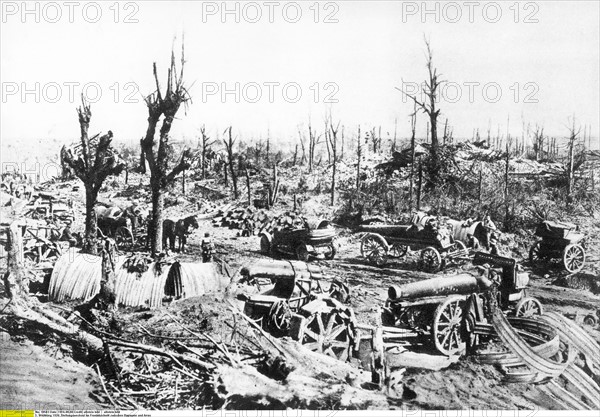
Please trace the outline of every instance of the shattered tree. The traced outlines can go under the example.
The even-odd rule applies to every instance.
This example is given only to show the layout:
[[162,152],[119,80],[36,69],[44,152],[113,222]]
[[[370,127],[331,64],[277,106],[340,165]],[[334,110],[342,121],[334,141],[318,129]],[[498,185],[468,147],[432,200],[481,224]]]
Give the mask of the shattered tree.
[[428,71],[428,80],[425,81],[424,93],[428,101],[419,101],[416,96],[409,94],[402,89],[397,89],[411,99],[419,108],[423,112],[429,116],[429,123],[428,130],[431,134],[430,169],[429,169],[432,186],[435,188],[439,175],[440,166],[439,153],[439,145],[437,133],[437,120],[441,110],[436,108],[436,103],[438,99],[438,89],[443,81],[439,79],[439,75],[437,73],[437,69],[433,67],[433,56],[429,41],[425,39],[427,58],[426,66]]
[[[226,135],[228,132],[228,139],[223,139],[223,142],[226,148],[227,156],[227,164],[229,168],[232,180],[233,189],[234,195],[234,199],[237,200],[238,198],[238,189],[237,174],[234,165],[234,156],[233,147],[236,141],[232,136],[232,128],[231,126],[225,131]],[[225,167],[225,172],[227,172],[227,167]],[[268,152],[267,157],[268,159]]]
[[[147,160],[150,172],[150,181],[152,192],[152,214],[149,226],[148,235],[151,246],[151,251],[154,255],[162,251],[162,226],[164,202],[164,193],[167,186],[172,183],[179,174],[190,167],[191,152],[188,148],[184,150],[177,165],[169,171],[169,155],[172,151],[169,141],[169,134],[174,119],[181,105],[187,103],[191,98],[183,82],[184,66],[184,50],[182,45],[181,69],[178,77],[175,61],[175,56],[172,51],[170,67],[168,71],[166,92],[162,94],[160,84],[158,79],[156,63],[153,63],[153,73],[156,85],[156,91],[147,96],[145,100],[148,110],[148,125],[146,134],[141,143],[143,152]],[[157,144],[155,138],[156,128],[161,117],[163,117]]]
[[89,126],[92,114],[90,106],[82,96],[82,106],[77,109],[81,134],[80,142],[77,146],[69,147],[63,147],[61,151],[61,158],[74,172],[77,177],[84,183],[86,195],[86,221],[84,249],[88,253],[97,254],[97,221],[94,209],[96,204],[99,191],[107,177],[113,175],[119,175],[125,166],[111,143],[113,135],[110,129],[106,135],[89,138],[88,134]]

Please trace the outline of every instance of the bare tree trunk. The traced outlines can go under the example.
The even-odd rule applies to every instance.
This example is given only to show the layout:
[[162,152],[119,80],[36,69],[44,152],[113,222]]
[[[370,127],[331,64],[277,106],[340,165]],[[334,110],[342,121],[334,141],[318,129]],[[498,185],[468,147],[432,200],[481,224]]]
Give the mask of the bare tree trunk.
[[416,119],[416,104],[415,109],[411,117],[411,166],[409,190],[409,211],[412,211],[413,203],[414,174],[415,160],[415,153]]
[[482,184],[483,168],[483,164],[480,160],[479,174],[478,191],[478,205],[480,209],[482,205]]
[[232,137],[232,127],[229,127],[228,132],[229,136],[227,141],[224,140],[228,156],[228,162],[231,175],[232,182],[234,195],[234,199],[237,200],[238,198],[237,175],[234,166],[234,157],[233,148],[235,141]]
[[161,252],[165,248],[162,248],[162,224],[164,204],[164,200],[163,189],[157,186],[152,186],[152,213],[151,228],[153,233],[148,236],[152,236],[151,245],[151,253],[155,255]]
[[28,281],[23,266],[23,247],[21,227],[18,225],[18,221],[13,221],[9,226],[7,233],[7,271],[4,276],[4,285],[6,294],[8,298],[17,300],[28,296]]
[[356,189],[359,190],[360,188],[361,162],[362,153],[361,134],[360,125],[358,126],[357,145],[357,163],[356,184]]
[[98,253],[97,242],[97,220],[95,211],[95,207],[97,200],[97,193],[93,190],[91,186],[85,185],[86,199],[86,218],[85,239],[83,248],[85,252],[95,255]]
[[419,173],[418,178],[417,199],[417,205],[416,207],[417,211],[420,210],[421,204],[422,181],[423,176],[423,172],[421,160],[421,157],[419,157]]
[[185,169],[182,173],[182,195],[186,196],[186,186]]
[[251,206],[252,204],[251,186],[249,170],[247,168],[245,171],[246,179],[247,191],[248,205]]

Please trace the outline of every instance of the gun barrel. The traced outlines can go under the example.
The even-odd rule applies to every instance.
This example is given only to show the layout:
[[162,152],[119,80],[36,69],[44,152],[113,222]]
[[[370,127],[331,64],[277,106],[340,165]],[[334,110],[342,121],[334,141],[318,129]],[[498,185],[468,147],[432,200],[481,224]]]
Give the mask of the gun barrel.
[[403,299],[413,299],[422,297],[452,295],[453,294],[467,294],[487,289],[491,285],[490,281],[483,277],[478,277],[468,274],[460,274],[455,276],[443,277],[437,277],[422,281],[414,282],[399,286],[393,286],[388,289],[388,296],[390,300]]

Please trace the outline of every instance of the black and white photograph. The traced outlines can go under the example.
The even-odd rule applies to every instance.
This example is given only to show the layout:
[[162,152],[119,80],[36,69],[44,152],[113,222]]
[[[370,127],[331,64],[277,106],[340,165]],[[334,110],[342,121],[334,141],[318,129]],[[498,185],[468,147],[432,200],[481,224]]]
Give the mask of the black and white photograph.
[[523,416],[599,416],[600,399],[600,1],[490,1],[310,0],[304,1],[0,0],[0,417],[191,416]]

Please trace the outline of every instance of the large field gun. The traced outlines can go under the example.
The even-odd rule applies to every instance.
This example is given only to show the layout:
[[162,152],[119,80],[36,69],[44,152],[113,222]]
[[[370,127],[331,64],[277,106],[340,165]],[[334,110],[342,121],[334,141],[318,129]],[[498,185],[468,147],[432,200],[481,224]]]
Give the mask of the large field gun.
[[402,225],[388,225],[384,224],[364,225],[360,226],[358,232],[366,232],[361,242],[361,254],[373,264],[381,267],[386,263],[389,256],[399,258],[404,257],[409,250],[420,250],[420,267],[427,272],[435,272],[441,269],[448,260],[467,256],[468,252],[464,242],[454,239],[452,227],[432,216],[415,216],[412,224]]
[[532,265],[536,265],[541,262],[560,259],[566,270],[571,273],[579,272],[583,268],[586,258],[584,242],[586,236],[579,232],[578,226],[569,223],[559,222],[544,221],[537,226],[535,234],[542,239],[534,244],[530,250],[529,258]]
[[542,307],[538,300],[526,297],[525,290],[529,280],[528,274],[519,272],[514,259],[478,252],[475,256],[474,264],[489,266],[482,275],[460,274],[447,277],[438,277],[389,288],[382,316],[384,340],[412,337],[425,338],[430,337],[437,351],[448,356],[462,352],[467,344],[474,346],[478,341],[477,327],[485,328],[486,318],[490,310],[489,303],[493,303],[507,313],[519,317],[530,317],[536,314],[542,314]]

